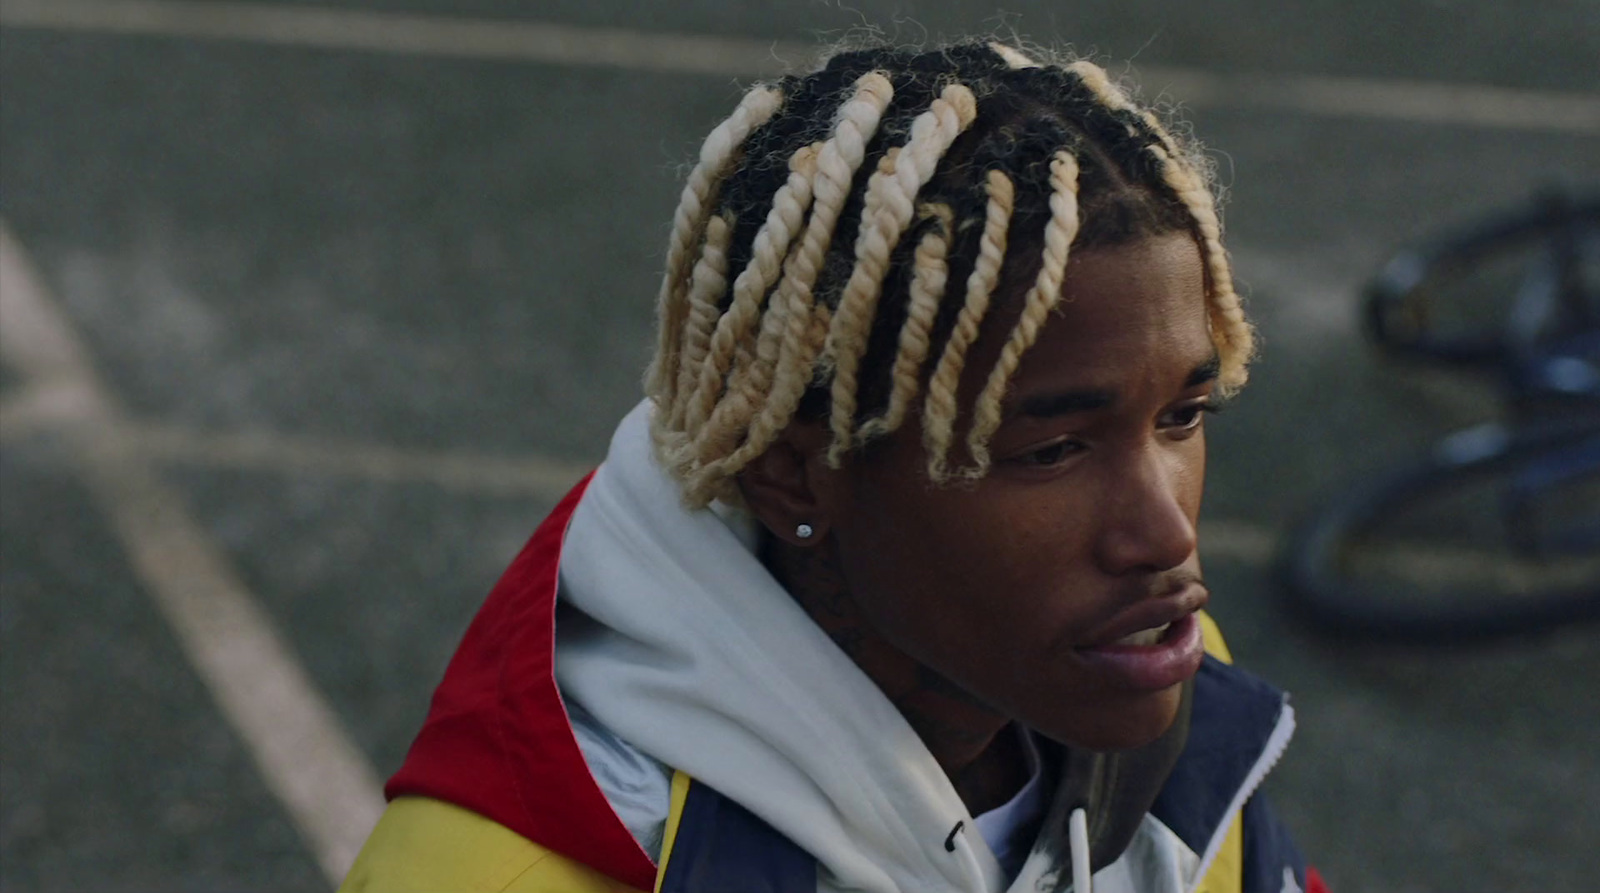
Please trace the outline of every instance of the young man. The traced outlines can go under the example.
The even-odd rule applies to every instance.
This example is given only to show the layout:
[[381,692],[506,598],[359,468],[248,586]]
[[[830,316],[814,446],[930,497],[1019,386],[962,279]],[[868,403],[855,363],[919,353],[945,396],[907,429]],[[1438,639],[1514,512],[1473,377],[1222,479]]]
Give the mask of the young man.
[[1204,414],[1244,382],[1253,338],[1234,293],[1203,161],[1089,63],[1041,64],[1002,44],[964,44],[924,53],[875,48],[838,54],[821,71],[753,89],[708,139],[685,188],[671,238],[648,399],[620,425],[605,463],[558,506],[496,588],[454,658],[406,764],[389,785],[392,804],[344,886],[346,890],[691,891],[1298,891],[1321,886],[1254,790],[1287,744],[1294,722],[1282,695],[1232,667],[1211,621],[1195,543],[1205,464]]

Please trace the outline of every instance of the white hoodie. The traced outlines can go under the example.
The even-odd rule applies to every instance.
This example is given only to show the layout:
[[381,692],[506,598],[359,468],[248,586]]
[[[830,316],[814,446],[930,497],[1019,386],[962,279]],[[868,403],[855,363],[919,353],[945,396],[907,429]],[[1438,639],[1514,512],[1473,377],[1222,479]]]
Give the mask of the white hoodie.
[[[562,693],[619,738],[660,763],[679,769],[742,806],[816,858],[821,891],[1029,892],[1053,866],[1037,852],[1010,885],[948,778],[894,705],[803,611],[757,559],[754,522],[734,510],[687,511],[676,485],[656,463],[650,446],[647,401],[627,416],[572,519],[561,558],[561,599],[584,616],[564,614],[557,632],[555,671]],[[1096,874],[1094,889],[1182,893],[1199,878],[1201,858],[1148,815],[1131,845],[1117,861]]]

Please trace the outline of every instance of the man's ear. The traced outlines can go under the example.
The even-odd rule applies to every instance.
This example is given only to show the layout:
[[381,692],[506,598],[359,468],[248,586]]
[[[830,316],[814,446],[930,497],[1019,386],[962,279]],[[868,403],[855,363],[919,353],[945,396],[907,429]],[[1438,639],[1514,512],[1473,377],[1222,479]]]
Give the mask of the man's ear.
[[827,465],[824,458],[831,436],[822,421],[796,421],[791,423],[764,453],[749,462],[738,476],[738,485],[749,509],[775,537],[794,546],[809,547],[825,539],[838,505],[842,480],[839,472]]

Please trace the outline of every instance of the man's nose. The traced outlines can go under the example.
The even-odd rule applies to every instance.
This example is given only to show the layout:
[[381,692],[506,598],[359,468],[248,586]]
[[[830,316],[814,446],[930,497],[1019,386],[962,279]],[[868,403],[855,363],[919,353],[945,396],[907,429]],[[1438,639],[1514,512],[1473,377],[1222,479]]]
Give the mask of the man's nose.
[[1123,472],[1111,483],[1098,546],[1098,556],[1104,570],[1112,574],[1166,571],[1187,561],[1197,547],[1197,531],[1191,513],[1197,510],[1201,471],[1192,467],[1182,456],[1153,442],[1129,457]]

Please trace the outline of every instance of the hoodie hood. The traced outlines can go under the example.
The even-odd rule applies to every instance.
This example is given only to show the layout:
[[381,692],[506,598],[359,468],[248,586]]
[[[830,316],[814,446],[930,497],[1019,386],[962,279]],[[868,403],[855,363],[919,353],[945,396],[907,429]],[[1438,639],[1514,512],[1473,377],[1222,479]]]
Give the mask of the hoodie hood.
[[677,486],[654,461],[648,433],[648,402],[621,422],[607,457],[573,516],[561,562],[562,600],[583,616],[564,615],[554,658],[559,687],[608,728],[651,757],[686,773],[744,807],[817,859],[821,876],[840,889],[987,892],[1003,887],[999,863],[978,834],[963,834],[964,846],[946,849],[954,827],[971,827],[971,816],[934,758],[894,706],[783,590],[754,554],[755,528],[748,518],[732,510],[686,511]]

